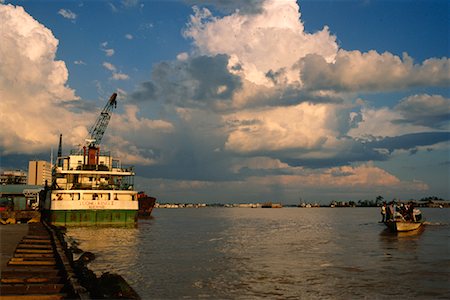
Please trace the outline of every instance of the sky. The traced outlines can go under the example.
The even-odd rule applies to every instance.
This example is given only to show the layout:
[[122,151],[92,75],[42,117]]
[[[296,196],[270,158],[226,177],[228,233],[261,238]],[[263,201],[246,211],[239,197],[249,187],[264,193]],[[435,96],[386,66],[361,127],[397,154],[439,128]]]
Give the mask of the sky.
[[84,141],[89,129],[113,92],[118,92],[118,107],[114,112],[101,145],[136,170],[136,188],[156,197],[161,202],[234,203],[271,201],[286,204],[305,202],[357,201],[381,196],[387,199],[419,199],[430,195],[450,200],[450,112],[449,1],[352,1],[238,0],[118,1],[0,1],[0,152],[2,169],[26,169],[29,159],[50,159],[51,149],[57,150],[59,134],[63,134],[63,149],[66,153]]

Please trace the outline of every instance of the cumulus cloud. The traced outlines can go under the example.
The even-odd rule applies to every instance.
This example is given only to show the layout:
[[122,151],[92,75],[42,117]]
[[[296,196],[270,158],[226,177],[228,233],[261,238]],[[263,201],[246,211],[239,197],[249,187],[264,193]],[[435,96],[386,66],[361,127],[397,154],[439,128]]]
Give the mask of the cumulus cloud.
[[388,91],[423,86],[441,86],[448,83],[448,62],[446,58],[427,60],[416,65],[406,53],[401,58],[390,53],[347,51],[339,48],[335,38],[326,26],[320,31],[313,33],[306,32],[300,18],[299,8],[295,1],[279,1],[270,0],[261,2],[257,13],[244,13],[236,11],[224,17],[216,17],[207,8],[196,8],[183,35],[192,40],[194,49],[191,53],[179,55],[176,61],[160,63],[153,68],[152,80],[141,84],[140,89],[132,94],[131,98],[136,101],[160,101],[168,107],[174,106],[184,119],[191,108],[217,114],[217,124],[211,125],[221,129],[221,136],[225,137],[224,144],[217,147],[220,151],[247,156],[257,155],[269,157],[294,166],[302,165],[312,167],[338,166],[360,161],[389,159],[390,152],[366,142],[385,139],[385,143],[400,143],[386,137],[401,137],[413,133],[424,133],[415,144],[428,144],[434,141],[425,135],[433,130],[428,124],[412,121],[412,115],[407,119],[404,104],[395,109],[388,107],[375,108],[364,105],[362,100],[354,101],[356,93],[370,91]]
[[75,20],[77,17],[77,15],[70,10],[68,9],[60,9],[58,12],[58,14],[62,16],[67,19],[71,20]]
[[294,83],[300,80],[298,70],[292,67],[302,58],[309,54],[318,54],[329,62],[334,61],[338,47],[335,36],[331,35],[327,27],[320,31],[312,34],[304,32],[304,27],[300,19],[300,14],[298,6],[294,1],[282,1],[270,0],[263,3],[261,13],[253,15],[242,15],[237,13],[221,18],[214,17],[208,9],[194,8],[195,12],[185,32],[185,36],[191,38],[198,53],[208,55],[227,54],[230,58],[230,68],[253,83],[272,86],[273,82],[265,75],[269,72],[283,72],[284,80],[289,83]]
[[371,51],[364,53],[357,51],[346,51],[341,49],[337,54],[333,62],[327,62],[325,58],[316,54],[307,56],[301,59],[299,65],[299,70],[301,74],[301,81],[305,89],[325,89],[351,91],[382,91],[401,90],[407,88],[426,86],[446,86],[450,85],[450,59],[444,58],[437,59],[435,58],[426,60],[421,64],[414,64],[412,59],[405,52],[403,59],[388,52],[380,54],[375,51]]
[[48,143],[55,140],[60,132],[67,133],[61,122],[70,122],[75,129],[72,135],[85,134],[80,128],[85,121],[78,115],[72,113],[64,108],[64,102],[77,99],[73,89],[67,86],[68,72],[64,61],[55,60],[58,41],[49,30],[35,20],[20,7],[9,5],[0,5],[0,18],[2,22],[2,29],[0,33],[0,55],[2,59],[0,65],[0,90],[2,100],[0,102],[0,125],[2,129],[0,133],[1,154],[16,153],[33,153],[37,151],[48,150]]
[[[95,109],[96,105],[91,101],[84,101],[77,97],[74,90],[67,85],[68,73],[65,63],[56,59],[58,41],[50,30],[32,18],[22,7],[10,5],[0,5],[0,18],[2,22],[2,29],[0,33],[0,92],[1,97],[0,106],[0,155],[5,155],[50,153],[50,145],[57,145],[60,132],[63,134],[64,143],[66,147],[76,147],[87,135],[89,126],[93,123],[102,108]],[[121,158],[128,159],[127,163],[138,162],[150,165],[153,161],[149,153],[134,145],[139,144],[137,136],[148,136],[154,132],[164,135],[172,131],[173,127],[170,123],[160,120],[152,120],[138,116],[137,108],[132,106],[126,106],[124,115],[115,113],[111,121],[109,134],[105,136],[106,140],[111,139],[114,143]],[[104,67],[110,71],[121,74],[113,64],[105,62]],[[119,89],[119,98],[124,96],[124,92]],[[130,128],[135,132],[136,136],[130,135]]]
[[164,102],[170,104],[174,104],[184,107],[206,107],[219,110],[226,106],[230,100],[235,90],[239,88],[240,84],[239,77],[229,72],[227,68],[228,60],[227,56],[223,55],[218,55],[214,56],[200,56],[184,60],[179,60],[172,62],[164,62],[157,65],[153,68],[152,75],[152,81],[141,84],[141,88],[130,96],[135,100],[141,101],[145,99],[159,99]]
[[324,144],[332,142],[338,134],[335,129],[336,125],[335,110],[333,106],[329,105],[315,105],[307,103],[303,103],[295,106],[289,107],[266,108],[262,109],[238,112],[225,116],[225,121],[229,126],[229,134],[228,139],[225,145],[226,149],[239,152],[261,152],[280,151],[296,149],[300,150],[304,149],[309,150],[324,147]]
[[126,34],[125,37],[126,39],[131,40],[134,38],[133,35],[129,34]]
[[409,123],[439,129],[449,129],[450,119],[450,98],[446,98],[440,95],[417,94],[407,97],[401,100],[399,104],[394,107],[395,111],[399,112],[402,117],[404,117],[397,121],[402,124]]

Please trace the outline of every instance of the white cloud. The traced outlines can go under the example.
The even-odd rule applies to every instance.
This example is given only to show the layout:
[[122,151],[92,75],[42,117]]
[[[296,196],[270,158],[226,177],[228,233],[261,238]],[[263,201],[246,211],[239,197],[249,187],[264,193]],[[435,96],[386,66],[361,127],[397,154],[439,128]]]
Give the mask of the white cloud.
[[108,62],[103,62],[103,64],[102,64],[104,68],[112,72],[112,76],[111,79],[116,80],[127,80],[129,79],[129,75],[119,72],[118,72],[116,67],[112,64]]
[[78,60],[74,61],[74,64],[77,65],[85,65],[87,64],[83,61],[81,60]]
[[228,150],[239,152],[279,151],[291,149],[306,149],[310,150],[324,147],[326,143],[332,143],[338,134],[336,130],[337,124],[335,113],[335,109],[332,105],[303,103],[295,106],[258,109],[241,111],[225,116],[224,119],[229,128],[229,135],[225,145]]
[[270,0],[264,2],[261,14],[242,15],[237,13],[221,18],[216,18],[206,9],[196,9],[195,14],[191,19],[188,29],[184,33],[186,37],[192,38],[198,53],[207,55],[226,54],[231,57],[230,69],[234,66],[239,66],[239,72],[245,79],[257,84],[272,86],[272,82],[265,76],[268,71],[277,71],[283,69],[285,73],[285,79],[289,84],[300,81],[298,70],[292,68],[299,60],[309,54],[318,54],[329,62],[334,61],[338,47],[335,37],[330,34],[327,27],[320,31],[313,34],[306,33],[300,19],[299,7],[295,1],[284,1]]
[[[67,86],[68,72],[64,62],[55,59],[58,42],[50,30],[46,28],[25,12],[22,7],[10,5],[0,5],[0,18],[2,22],[2,29],[0,33],[0,75],[0,89],[1,93],[0,110],[0,150],[3,154],[12,153],[33,153],[49,149],[49,144],[57,141],[60,132],[65,134],[70,131],[60,124],[70,123],[75,128],[84,124],[84,118],[65,109],[64,102],[77,99],[73,90]],[[69,143],[80,137],[73,133],[65,140]]]
[[125,37],[126,39],[131,40],[134,38],[133,35],[129,34],[126,34]]
[[395,122],[402,119],[402,114],[387,107],[376,108],[364,107],[361,110],[361,115],[362,119],[355,128],[353,128],[348,132],[349,136],[356,138],[371,139],[385,137],[393,137],[414,132],[416,133],[421,132],[429,132],[430,128],[426,126],[418,125],[407,123]]
[[185,52],[181,52],[183,53],[179,53],[177,56],[177,60],[181,61],[185,61],[189,58],[189,54]]
[[75,20],[77,17],[77,15],[70,10],[68,9],[60,9],[58,12],[58,14],[62,16],[67,19],[71,20]]
[[117,80],[127,80],[129,79],[129,75],[122,73],[113,73],[112,78],[112,79]]
[[113,71],[113,72],[117,70],[115,66],[112,64],[108,62],[104,62],[103,65],[105,68],[111,71]]
[[101,43],[102,51],[106,53],[104,54],[108,57],[110,57],[114,55],[115,54],[115,50],[111,48],[107,48],[108,44],[108,41],[107,43],[106,41]]
[[104,50],[106,56],[110,57],[114,55],[115,51],[114,49],[103,49],[103,52]]

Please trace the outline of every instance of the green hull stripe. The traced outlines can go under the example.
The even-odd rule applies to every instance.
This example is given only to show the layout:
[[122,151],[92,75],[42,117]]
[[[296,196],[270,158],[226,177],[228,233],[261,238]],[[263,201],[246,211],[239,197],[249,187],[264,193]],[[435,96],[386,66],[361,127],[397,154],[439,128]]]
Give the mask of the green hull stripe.
[[103,225],[131,225],[137,223],[137,211],[133,210],[54,210],[52,211],[47,211],[46,218],[51,224],[58,226],[80,226]]

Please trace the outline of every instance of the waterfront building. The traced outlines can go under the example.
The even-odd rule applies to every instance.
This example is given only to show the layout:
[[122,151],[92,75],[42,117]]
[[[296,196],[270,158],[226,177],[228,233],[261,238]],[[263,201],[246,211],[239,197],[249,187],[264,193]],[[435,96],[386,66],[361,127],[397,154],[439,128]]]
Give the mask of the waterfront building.
[[0,185],[0,211],[7,210],[15,211],[26,210],[35,210],[39,207],[40,197],[40,193],[43,188],[42,186],[38,185],[12,184],[7,185]]
[[19,185],[26,184],[27,184],[27,176],[26,172],[19,170],[5,170],[7,171],[2,171],[0,174],[0,184],[2,185],[21,184]]
[[28,179],[27,184],[30,185],[45,185],[46,180],[50,185],[52,178],[52,172],[51,163],[46,161],[36,161],[32,160],[34,161],[29,161],[28,175]]

